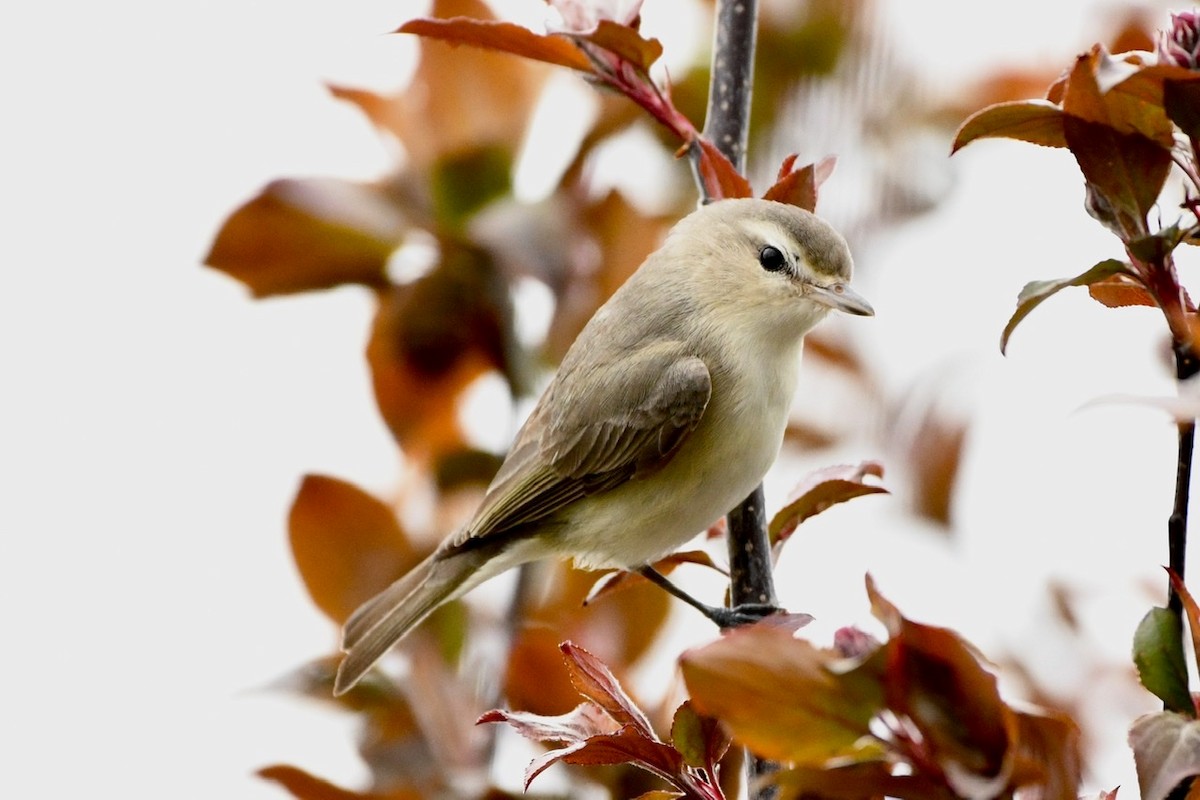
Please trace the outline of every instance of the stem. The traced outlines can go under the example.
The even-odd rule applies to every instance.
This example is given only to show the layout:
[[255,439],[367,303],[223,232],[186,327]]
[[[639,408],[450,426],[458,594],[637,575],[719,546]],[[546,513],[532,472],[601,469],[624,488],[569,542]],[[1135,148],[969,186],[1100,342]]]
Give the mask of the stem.
[[730,605],[734,607],[745,604],[777,604],[774,586],[763,489],[760,484],[744,501],[727,515],[731,594]]
[[[1181,583],[1184,579],[1188,506],[1195,437],[1195,420],[1178,421],[1178,449],[1174,505],[1168,524],[1169,565],[1178,576]],[[1180,383],[1193,377],[1200,371],[1200,362],[1191,341],[1175,339],[1173,347],[1176,363],[1176,378]],[[1182,600],[1169,580],[1168,608],[1176,615],[1179,625],[1183,625]],[[1191,794],[1194,779],[1186,779],[1173,789],[1165,800],[1183,800]]]
[[[1168,525],[1169,565],[1182,581],[1184,577],[1186,549],[1188,504],[1194,450],[1195,420],[1178,421],[1178,450],[1174,504]],[[1178,382],[1182,382],[1200,373],[1200,363],[1190,343],[1176,341],[1174,348],[1176,361],[1176,375]],[[1182,617],[1182,603],[1173,586],[1169,586],[1168,608]]]

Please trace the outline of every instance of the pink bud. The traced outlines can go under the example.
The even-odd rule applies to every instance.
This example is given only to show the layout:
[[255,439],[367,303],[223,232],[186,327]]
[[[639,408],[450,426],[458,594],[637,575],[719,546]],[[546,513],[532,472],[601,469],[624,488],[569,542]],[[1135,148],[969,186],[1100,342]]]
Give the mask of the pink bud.
[[1171,65],[1193,70],[1200,69],[1200,12],[1194,10],[1189,12],[1171,13],[1171,29],[1160,31],[1157,46],[1159,64]]

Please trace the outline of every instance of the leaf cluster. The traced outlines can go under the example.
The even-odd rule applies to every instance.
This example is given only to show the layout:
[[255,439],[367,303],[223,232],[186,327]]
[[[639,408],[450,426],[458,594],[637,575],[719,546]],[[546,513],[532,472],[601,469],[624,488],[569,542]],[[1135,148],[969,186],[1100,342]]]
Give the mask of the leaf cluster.
[[[1109,307],[1144,305],[1161,308],[1175,342],[1191,344],[1195,307],[1178,280],[1171,254],[1180,243],[1194,243],[1199,229],[1195,212],[1200,184],[1197,161],[1200,127],[1195,109],[1200,105],[1200,73],[1137,50],[1112,54],[1099,43],[1076,58],[1074,64],[1050,86],[1044,99],[1002,102],[980,110],[962,123],[953,145],[954,151],[982,138],[1007,138],[1071,151],[1084,177],[1086,211],[1117,237],[1124,247],[1125,259],[1106,259],[1072,278],[1031,282],[1021,291],[1016,310],[1001,336],[1002,352],[1018,323],[1043,301],[1067,286],[1087,286],[1092,298]],[[1163,192],[1174,164],[1185,178],[1185,197],[1174,220],[1154,225],[1153,212],[1157,206],[1160,216],[1169,212]]]
[[913,622],[880,594],[868,576],[867,589],[874,613],[889,635],[883,644],[855,628],[840,631],[833,649],[823,649],[763,624],[735,631],[715,643],[684,654],[681,661],[685,681],[696,709],[727,724],[734,738],[754,752],[787,765],[776,777],[782,797],[876,798],[1006,797],[1019,788],[1035,788],[1046,797],[1074,797],[1080,770],[1080,735],[1074,721],[1055,712],[1017,710],[1002,700],[994,678],[972,646],[951,630]]

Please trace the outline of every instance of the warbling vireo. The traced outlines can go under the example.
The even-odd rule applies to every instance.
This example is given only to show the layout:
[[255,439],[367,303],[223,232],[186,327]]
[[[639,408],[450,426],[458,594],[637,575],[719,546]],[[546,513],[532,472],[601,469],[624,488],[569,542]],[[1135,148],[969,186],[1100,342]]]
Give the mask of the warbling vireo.
[[748,496],[778,456],[796,383],[803,336],[833,309],[860,315],[873,315],[872,307],[848,286],[853,263],[845,240],[815,214],[767,200],[732,199],[706,205],[677,223],[661,246],[596,313],[568,351],[557,372],[521,430],[474,516],[424,561],[354,613],[345,626],[335,693],[348,691],[387,650],[439,606],[509,568],[544,557],[572,558],[580,568],[642,568],[679,547]]

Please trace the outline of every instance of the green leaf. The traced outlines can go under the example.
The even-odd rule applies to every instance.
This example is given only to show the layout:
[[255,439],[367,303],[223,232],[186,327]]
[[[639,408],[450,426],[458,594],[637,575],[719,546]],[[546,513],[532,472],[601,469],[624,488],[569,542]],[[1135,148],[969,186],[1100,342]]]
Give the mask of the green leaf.
[[680,752],[686,764],[697,769],[710,769],[720,761],[730,744],[729,734],[721,723],[714,718],[699,715],[690,701],[686,701],[676,710],[671,727],[671,742],[675,749]]
[[1129,743],[1133,751],[1142,800],[1164,800],[1183,779],[1200,775],[1200,722],[1169,712],[1161,712],[1140,717],[1130,728]]
[[1000,343],[1001,353],[1005,352],[1010,335],[1020,322],[1035,308],[1050,296],[1069,286],[1083,286],[1098,282],[1116,274],[1129,272],[1127,263],[1114,259],[1108,259],[1098,263],[1080,275],[1071,278],[1030,282],[1023,288],[1018,297],[1016,310],[1003,331]]
[[1186,615],[1193,648],[1193,653],[1196,663],[1200,664],[1200,605],[1174,570],[1165,568],[1168,573],[1170,581],[1180,601]]
[[960,127],[955,136],[951,153],[956,152],[969,143],[982,138],[1007,138],[1050,147],[1067,147],[1063,129],[1063,112],[1056,104],[1043,100],[1026,100],[1001,103],[986,107],[969,117]]
[[450,230],[461,231],[465,226],[469,216],[510,190],[511,155],[505,147],[494,146],[480,148],[452,155],[435,164],[430,179],[430,189],[437,218]]
[[1144,616],[1135,633],[1133,647],[1133,659],[1143,686],[1163,701],[1167,710],[1187,713],[1190,717],[1194,715],[1194,706],[1189,692],[1187,670],[1183,647],[1181,618],[1166,608],[1154,607]]

